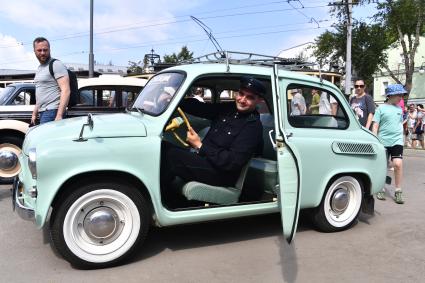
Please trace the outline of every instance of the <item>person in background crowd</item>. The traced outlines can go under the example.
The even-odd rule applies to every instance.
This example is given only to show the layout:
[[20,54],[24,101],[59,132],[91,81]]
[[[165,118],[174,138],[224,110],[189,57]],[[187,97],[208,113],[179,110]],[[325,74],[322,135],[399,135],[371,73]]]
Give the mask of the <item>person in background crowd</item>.
[[414,132],[415,137],[415,141],[413,143],[413,147],[416,148],[419,146],[423,149],[425,149],[424,143],[424,139],[425,119],[425,109],[424,109],[422,104],[418,104],[417,107],[417,116],[415,126],[413,130]]
[[[402,168],[403,148],[402,109],[397,105],[399,102],[407,92],[402,85],[397,84],[387,86],[385,93],[388,99],[386,103],[378,107],[374,116],[373,133],[378,136],[379,139],[386,149],[394,167],[395,185],[395,202],[399,204],[403,204],[401,184],[402,180]],[[383,187],[383,190],[377,193],[376,197],[380,200],[385,200],[385,190]]]
[[331,115],[335,116],[337,112],[338,103],[332,95],[329,95],[329,100],[328,98],[328,94],[325,92],[321,92],[320,98],[319,109],[319,114],[324,115]]
[[60,120],[64,118],[70,96],[70,92],[68,72],[66,68],[61,61],[57,60],[52,63],[54,78],[50,73],[49,68],[49,64],[52,59],[50,53],[50,45],[48,40],[43,37],[37,37],[33,42],[33,48],[36,57],[40,63],[36,72],[34,80],[36,87],[36,103],[32,115],[31,124],[35,124],[38,114],[40,115],[40,124],[56,120]]
[[417,113],[415,105],[413,103],[409,105],[409,108],[407,114],[407,136],[406,143],[407,147],[412,147],[413,143],[414,126],[415,126],[417,115]]
[[349,104],[356,114],[359,121],[361,125],[369,129],[371,128],[373,117],[375,110],[375,104],[372,97],[365,92],[365,84],[364,80],[360,79],[355,81],[354,88],[355,86],[355,95],[350,99]]
[[200,87],[197,87],[194,93],[194,98],[201,102],[205,102],[204,99],[204,89]]
[[403,125],[404,141],[404,145],[406,145],[407,141],[407,134],[408,136],[407,125],[408,110],[409,109],[405,106],[403,110]]
[[301,90],[295,89],[290,93],[292,94],[291,107],[291,115],[293,116],[300,115],[304,115],[306,112],[306,103],[304,98],[300,91]]
[[312,89],[311,93],[312,95],[312,101],[310,106],[309,107],[310,113],[313,114],[319,114],[320,97],[319,92],[317,89]]
[[405,106],[404,99],[403,99],[399,101],[401,102],[397,105],[403,110],[404,113],[406,111]]
[[[122,100],[121,103],[122,107],[127,107],[128,105],[128,100],[130,93],[125,91],[121,91]],[[116,103],[115,99],[116,95],[116,91],[111,91],[111,94],[108,105],[110,107],[116,107]]]

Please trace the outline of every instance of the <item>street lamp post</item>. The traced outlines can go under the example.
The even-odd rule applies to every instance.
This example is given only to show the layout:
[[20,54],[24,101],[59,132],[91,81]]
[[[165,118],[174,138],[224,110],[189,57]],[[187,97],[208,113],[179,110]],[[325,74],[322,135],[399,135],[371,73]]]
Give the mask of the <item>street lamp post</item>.
[[90,44],[89,63],[89,76],[91,79],[94,75],[94,63],[93,44],[93,0],[90,0]]
[[161,57],[157,54],[155,54],[153,49],[151,49],[151,53],[147,54],[145,54],[145,58],[147,62],[148,60],[149,66],[147,68],[147,72],[152,73],[154,72],[154,68],[155,60],[159,60],[160,58]]
[[345,77],[346,75],[345,82],[345,93],[347,97],[352,94],[351,93],[352,69],[351,60],[352,35],[352,0],[347,0],[347,34],[346,55],[346,66],[345,70],[346,72]]

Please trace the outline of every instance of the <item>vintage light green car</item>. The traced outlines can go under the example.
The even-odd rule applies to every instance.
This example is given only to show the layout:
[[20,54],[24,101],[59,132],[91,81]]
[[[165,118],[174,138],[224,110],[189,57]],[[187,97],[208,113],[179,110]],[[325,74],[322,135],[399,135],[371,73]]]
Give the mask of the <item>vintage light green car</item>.
[[[338,88],[329,82],[287,70],[278,59],[258,61],[233,60],[229,55],[217,58],[216,62],[202,62],[176,66],[165,70],[152,77],[139,95],[132,108],[126,113],[73,118],[49,123],[35,128],[27,133],[20,159],[22,169],[13,186],[14,204],[18,213],[24,218],[34,220],[37,227],[49,226],[53,244],[60,254],[74,266],[82,268],[96,268],[117,264],[141,247],[151,225],[166,226],[281,212],[284,237],[290,242],[295,235],[299,209],[309,209],[315,224],[322,231],[339,231],[350,227],[355,221],[360,211],[373,212],[373,195],[384,186],[386,173],[386,156],[384,148],[373,134],[361,126]],[[265,99],[259,110],[264,131],[264,149],[262,155],[252,158],[241,174],[235,187],[230,188],[209,186],[195,182],[183,183],[176,182],[174,190],[160,187],[162,145],[164,141],[180,144],[176,135],[184,142],[185,127],[166,129],[167,125],[181,113],[177,111],[180,102],[192,95],[193,88],[203,88],[205,103],[232,103],[242,75],[250,75],[261,81],[267,89]],[[201,135],[208,131],[209,121],[188,114],[188,119],[194,129]],[[296,99],[311,105],[312,93],[320,93],[321,101],[317,111],[310,107],[296,107]]]

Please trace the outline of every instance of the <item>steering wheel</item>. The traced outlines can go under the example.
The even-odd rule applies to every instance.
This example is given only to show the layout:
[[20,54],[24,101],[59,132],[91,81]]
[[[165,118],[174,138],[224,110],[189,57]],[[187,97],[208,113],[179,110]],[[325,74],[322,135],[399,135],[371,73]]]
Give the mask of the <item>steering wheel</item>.
[[179,106],[177,109],[180,117],[173,118],[166,127],[165,130],[166,131],[171,131],[175,137],[183,146],[188,147],[190,146],[175,132],[175,129],[179,128],[183,123],[186,125],[187,129],[191,128],[191,126],[185,114]]

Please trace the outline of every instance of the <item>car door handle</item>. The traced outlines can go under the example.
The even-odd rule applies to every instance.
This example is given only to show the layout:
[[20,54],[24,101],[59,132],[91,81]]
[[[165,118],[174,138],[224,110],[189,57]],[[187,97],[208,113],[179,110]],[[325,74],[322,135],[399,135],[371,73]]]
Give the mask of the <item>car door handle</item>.
[[269,138],[274,150],[278,149],[277,148],[277,146],[275,140],[272,136],[272,133],[275,131],[272,129],[267,133],[269,134]]

